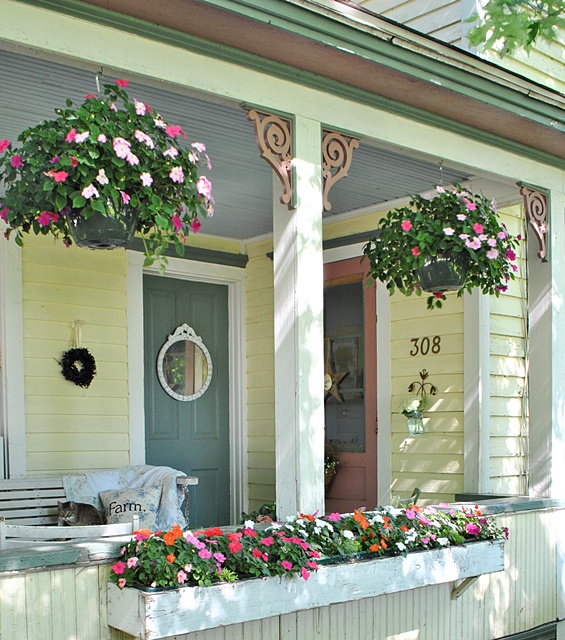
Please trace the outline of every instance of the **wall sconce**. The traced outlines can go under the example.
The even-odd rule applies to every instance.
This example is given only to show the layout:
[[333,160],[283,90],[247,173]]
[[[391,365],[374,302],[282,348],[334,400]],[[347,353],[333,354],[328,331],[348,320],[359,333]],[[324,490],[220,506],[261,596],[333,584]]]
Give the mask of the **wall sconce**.
[[[416,392],[416,394],[405,399],[401,405],[400,412],[407,417],[407,426],[409,435],[412,437],[422,434],[424,430],[423,417],[423,412],[426,406],[427,394],[435,395],[437,391],[436,387],[426,380],[428,376],[428,371],[424,369],[419,373],[421,381],[414,381],[408,387],[408,393]],[[429,387],[429,391],[426,391],[426,387]]]

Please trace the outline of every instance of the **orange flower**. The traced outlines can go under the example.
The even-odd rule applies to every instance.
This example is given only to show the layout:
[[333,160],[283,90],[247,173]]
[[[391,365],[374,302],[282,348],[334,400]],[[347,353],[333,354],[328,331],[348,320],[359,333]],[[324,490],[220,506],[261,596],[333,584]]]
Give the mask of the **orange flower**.
[[300,518],[305,519],[311,522],[315,521],[315,517],[313,515],[300,513],[299,516]]
[[407,532],[408,530],[408,528],[404,525],[403,525],[400,527],[403,532]]
[[376,552],[380,550],[380,546],[376,543],[369,547],[369,550],[372,552]]
[[176,524],[172,527],[171,532],[177,538],[181,538],[183,537],[183,533],[181,527],[178,525]]
[[164,541],[167,546],[171,546],[174,545],[176,538],[175,534],[171,531],[170,532],[166,532],[163,536]]
[[387,547],[387,545],[384,539],[381,539],[381,545],[383,549],[386,549]]
[[354,513],[354,520],[359,523],[362,529],[365,530],[369,528],[369,524],[367,520],[360,510],[355,510]]
[[166,556],[166,560],[170,563],[174,563],[176,559],[174,554],[172,553],[171,553]]

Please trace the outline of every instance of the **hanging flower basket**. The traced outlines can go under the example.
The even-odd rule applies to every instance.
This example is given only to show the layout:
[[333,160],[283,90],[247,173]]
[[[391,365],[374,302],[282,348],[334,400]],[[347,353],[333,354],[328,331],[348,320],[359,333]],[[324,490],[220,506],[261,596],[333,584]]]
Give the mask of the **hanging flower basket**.
[[115,84],[105,84],[102,96],[88,94],[80,106],[67,100],[67,109],[56,109],[57,118],[45,121],[20,133],[16,146],[8,140],[0,140],[0,181],[5,185],[5,195],[0,203],[0,217],[8,226],[6,237],[14,236],[17,243],[22,246],[24,233],[51,234],[66,244],[108,249],[126,246],[136,231],[143,236],[147,265],[158,259],[165,263],[164,252],[172,242],[179,255],[183,256],[187,234],[199,231],[201,216],[213,215],[213,203],[210,181],[204,176],[197,176],[202,157],[211,169],[204,144],[197,142],[190,144],[180,126],[167,124],[155,110],[139,100],[131,100],[124,89],[129,82],[117,79]]
[[105,204],[106,213],[103,214],[93,210],[87,218],[83,210],[71,210],[68,216],[69,231],[75,244],[80,247],[95,249],[113,249],[128,246],[132,240],[139,220],[139,212],[124,204],[114,207],[112,200],[107,200]]
[[481,195],[473,194],[456,184],[449,187],[437,186],[435,196],[413,195],[408,206],[392,210],[381,220],[377,235],[364,246],[364,255],[368,259],[371,277],[385,283],[391,294],[398,289],[403,295],[420,294],[424,290],[433,294],[428,299],[428,308],[441,307],[447,291],[457,291],[458,296],[477,287],[484,293],[497,296],[507,290],[508,282],[514,278],[517,270],[515,251],[522,237],[511,237],[498,215],[495,203]]
[[421,288],[424,292],[434,293],[460,290],[464,285],[469,268],[469,257],[467,253],[450,251],[446,251],[431,255],[426,256],[424,264],[417,269],[417,273]]

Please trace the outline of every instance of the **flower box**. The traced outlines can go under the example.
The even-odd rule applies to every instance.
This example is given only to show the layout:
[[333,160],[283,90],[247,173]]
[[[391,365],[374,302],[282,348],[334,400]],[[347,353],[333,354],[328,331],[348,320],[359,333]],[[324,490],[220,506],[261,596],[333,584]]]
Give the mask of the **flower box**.
[[275,577],[250,579],[230,584],[223,583],[207,587],[187,587],[150,593],[132,588],[119,589],[113,582],[108,585],[108,621],[111,626],[144,640],[151,640],[270,617],[323,606],[454,581],[504,570],[504,540],[475,542],[441,549],[410,553],[406,557],[394,556],[343,564],[322,566],[306,581],[298,577],[288,578]]

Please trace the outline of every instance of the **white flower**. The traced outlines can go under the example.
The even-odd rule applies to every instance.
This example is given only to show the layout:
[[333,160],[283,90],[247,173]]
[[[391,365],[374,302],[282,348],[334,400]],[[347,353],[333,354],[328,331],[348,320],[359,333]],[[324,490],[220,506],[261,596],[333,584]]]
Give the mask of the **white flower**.
[[441,538],[437,538],[437,542],[442,546],[446,546],[450,543],[449,542],[448,538],[444,537],[439,537]]
[[406,545],[403,543],[401,542],[397,542],[399,543],[396,543],[397,548],[401,551],[407,550],[406,549]]
[[246,520],[244,523],[244,528],[249,529],[254,529],[254,524],[255,524],[253,520]]
[[95,179],[102,185],[105,185],[109,183],[109,180],[105,173],[104,169],[100,169]]
[[412,396],[405,398],[400,407],[400,412],[406,415],[413,412],[418,411],[422,411],[424,407],[424,402],[422,396]]
[[355,537],[354,533],[353,532],[349,530],[345,530],[344,532],[343,530],[343,537],[349,539],[354,539]]

